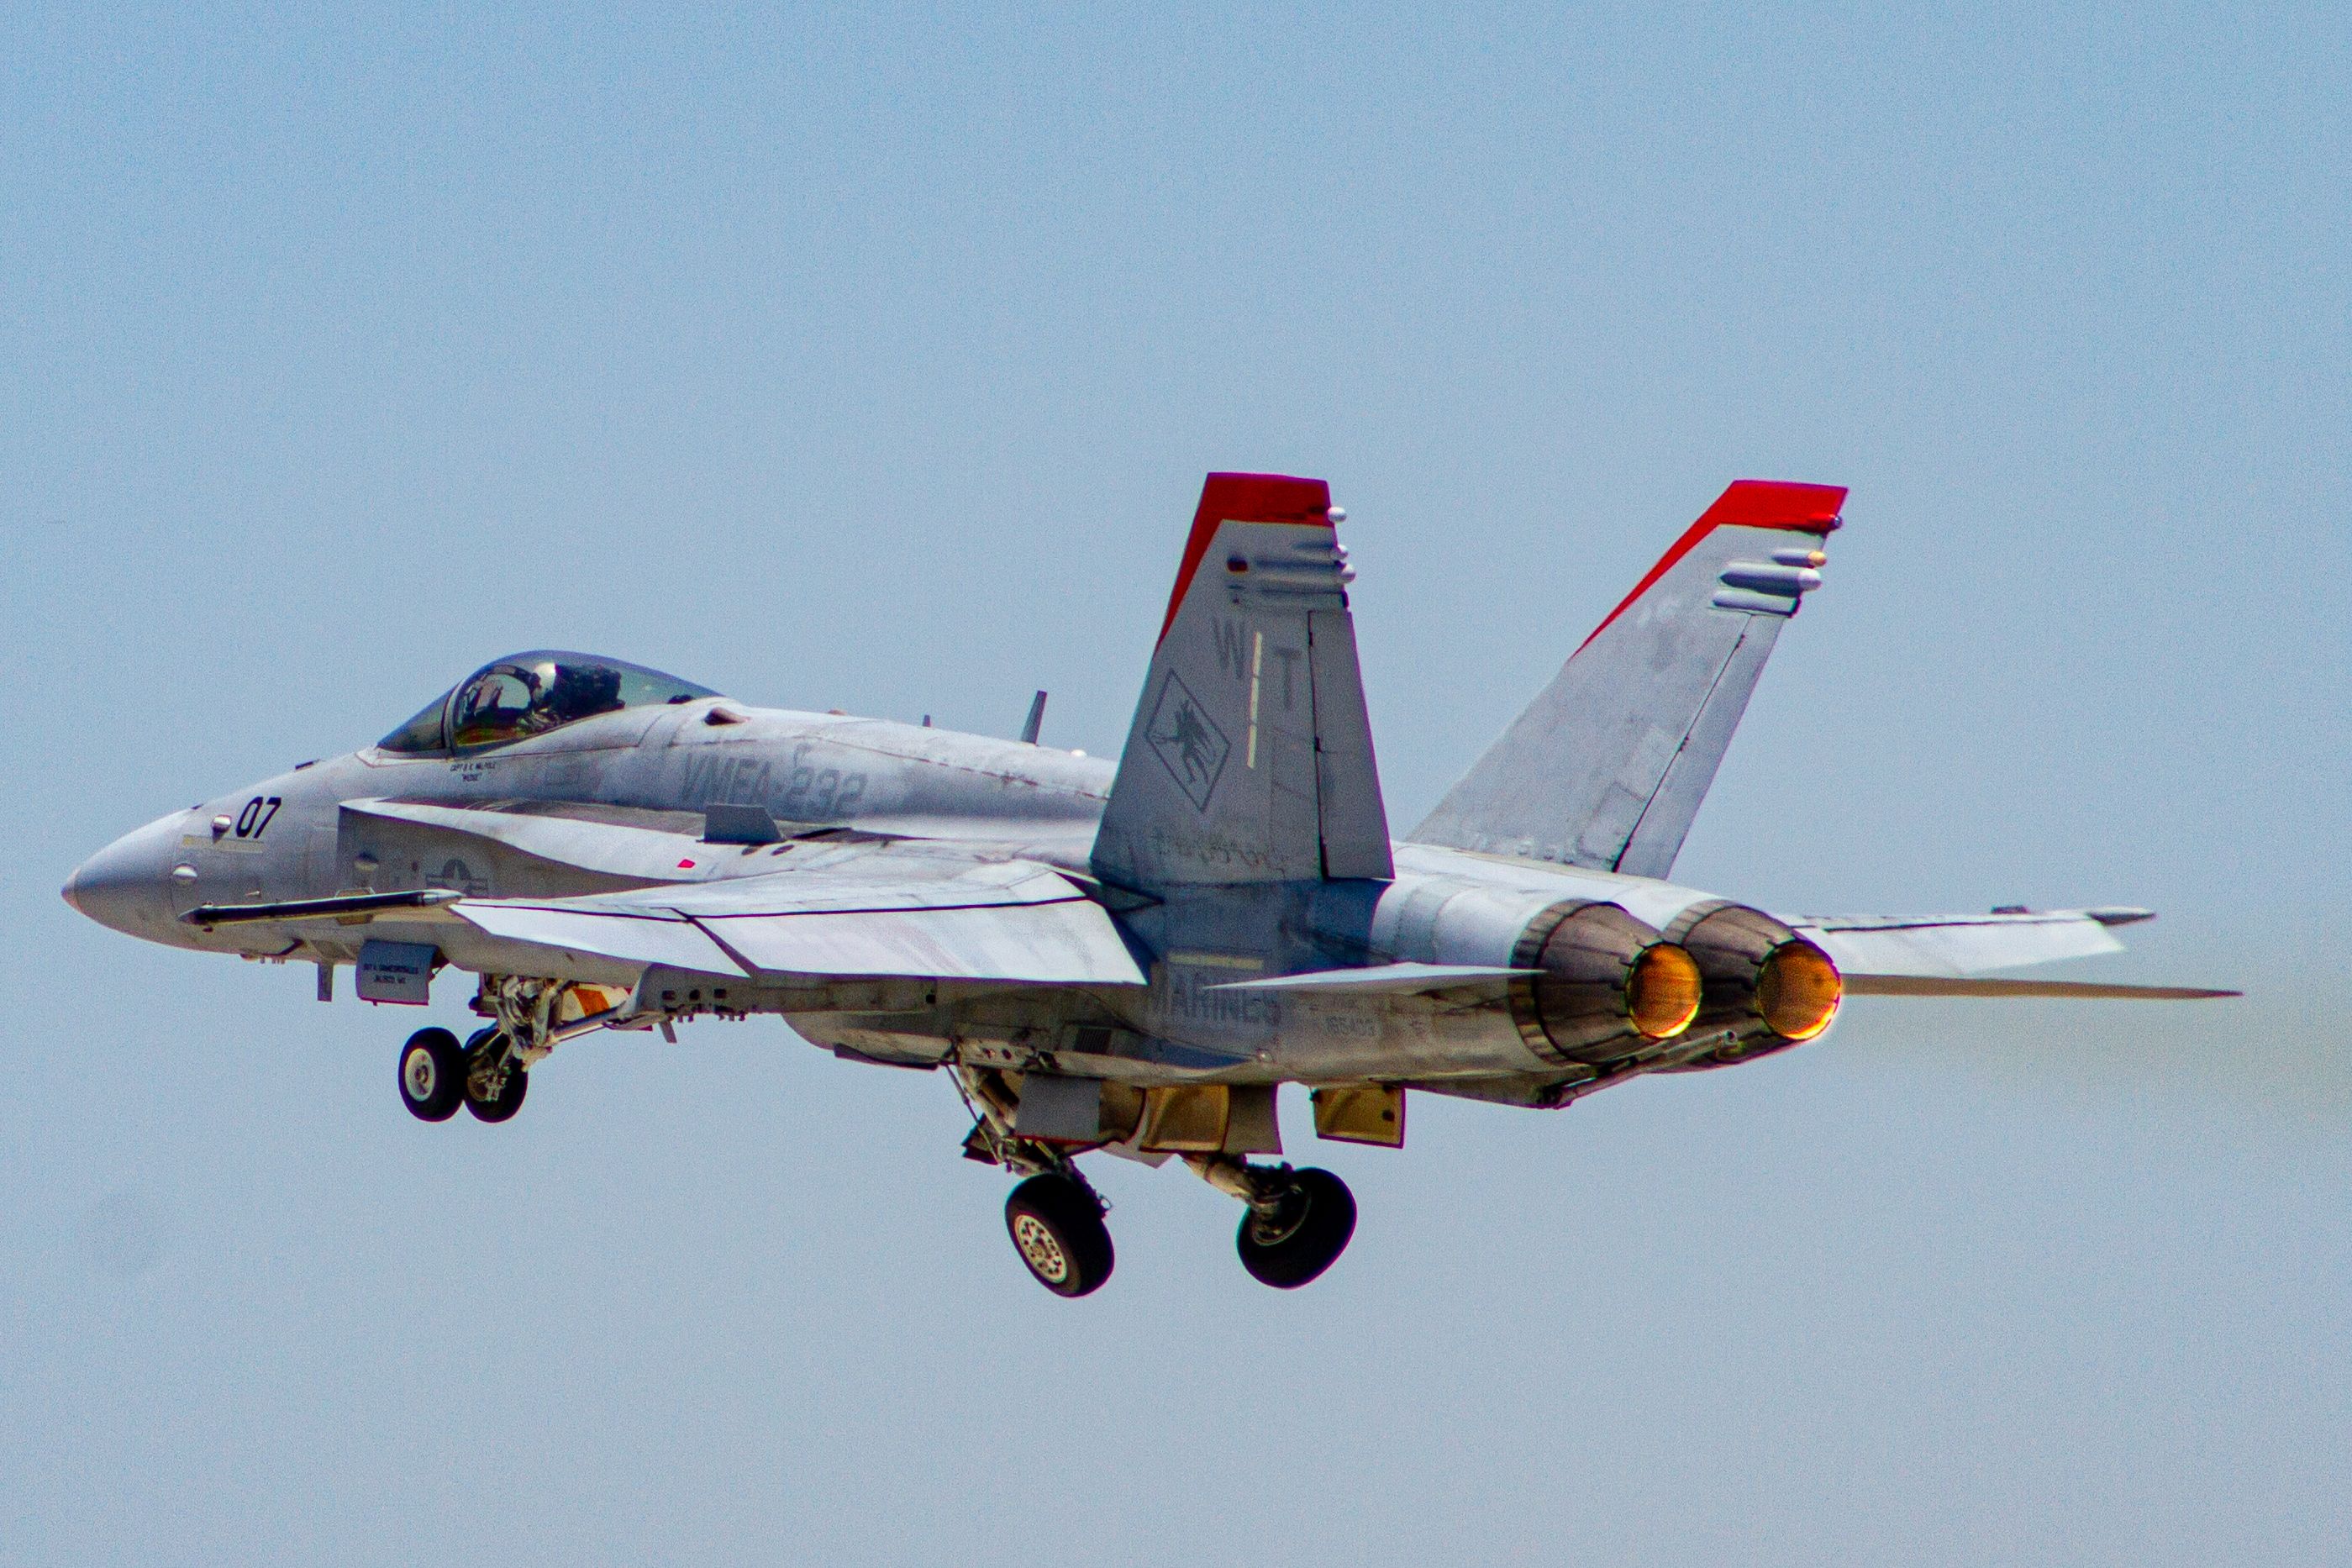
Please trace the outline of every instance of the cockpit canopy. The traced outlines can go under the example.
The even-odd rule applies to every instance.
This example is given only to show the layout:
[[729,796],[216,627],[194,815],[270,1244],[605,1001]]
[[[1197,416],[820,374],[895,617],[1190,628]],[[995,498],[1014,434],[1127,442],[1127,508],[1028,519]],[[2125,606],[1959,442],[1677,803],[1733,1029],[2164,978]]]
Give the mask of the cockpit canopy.
[[658,671],[614,659],[557,650],[537,650],[499,659],[482,668],[379,742],[380,750],[402,754],[434,754],[480,750],[541,734],[585,718],[630,708],[680,703],[719,694]]

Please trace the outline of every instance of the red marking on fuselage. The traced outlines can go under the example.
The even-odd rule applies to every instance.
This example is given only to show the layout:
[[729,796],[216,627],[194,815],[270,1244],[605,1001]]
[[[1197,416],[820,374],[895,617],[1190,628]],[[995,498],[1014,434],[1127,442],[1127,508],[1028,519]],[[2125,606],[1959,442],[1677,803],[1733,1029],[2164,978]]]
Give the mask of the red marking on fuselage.
[[1163,641],[1218,528],[1225,521],[1279,523],[1329,528],[1329,488],[1325,480],[1274,475],[1211,472],[1207,477],[1158,639]]
[[1733,482],[1579,646],[1580,653],[1689,553],[1709,532],[1721,526],[1739,526],[1826,533],[1839,526],[1839,512],[1849,489],[1845,487],[1744,479]]

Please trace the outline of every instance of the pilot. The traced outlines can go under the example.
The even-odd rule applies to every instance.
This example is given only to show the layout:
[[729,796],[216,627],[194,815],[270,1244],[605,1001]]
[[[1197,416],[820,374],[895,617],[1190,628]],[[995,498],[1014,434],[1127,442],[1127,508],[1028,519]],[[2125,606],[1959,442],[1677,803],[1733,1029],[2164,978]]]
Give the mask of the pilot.
[[557,667],[552,679],[539,694],[533,705],[544,717],[540,728],[552,728],[591,716],[621,709],[624,705],[620,697],[621,676],[619,670],[600,665],[567,664]]
[[507,706],[501,700],[511,690],[528,702],[528,675],[510,666],[493,666],[472,679],[458,700],[456,742],[461,746],[478,746],[511,739],[521,731],[529,710],[526,705]]

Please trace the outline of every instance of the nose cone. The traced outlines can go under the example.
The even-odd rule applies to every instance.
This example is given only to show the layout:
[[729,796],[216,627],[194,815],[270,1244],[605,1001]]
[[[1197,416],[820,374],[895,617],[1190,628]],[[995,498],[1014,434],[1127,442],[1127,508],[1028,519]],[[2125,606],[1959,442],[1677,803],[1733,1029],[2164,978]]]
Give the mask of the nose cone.
[[129,934],[152,938],[171,926],[167,883],[175,861],[181,814],[174,814],[116,840],[75,869],[61,890],[66,901],[82,914],[105,926]]

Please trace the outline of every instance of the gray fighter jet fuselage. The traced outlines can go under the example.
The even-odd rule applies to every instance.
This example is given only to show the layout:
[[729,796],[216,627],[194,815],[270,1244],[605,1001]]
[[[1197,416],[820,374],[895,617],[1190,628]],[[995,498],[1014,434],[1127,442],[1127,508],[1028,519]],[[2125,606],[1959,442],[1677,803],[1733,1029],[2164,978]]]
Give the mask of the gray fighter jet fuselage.
[[474,1037],[419,1029],[400,1058],[403,1099],[424,1120],[513,1115],[533,1067],[577,1034],[771,1012],[847,1059],[947,1071],[975,1119],[966,1152],[1025,1174],[1006,1212],[1022,1258],[1049,1289],[1083,1295],[1109,1273],[1111,1245],[1075,1155],[1098,1148],[1156,1163],[1174,1155],[1248,1205],[1237,1245],[1253,1275],[1280,1287],[1306,1283],[1336,1258],[1354,1224],[1353,1199],[1329,1173],[1250,1162],[1281,1151],[1277,1087],[1307,1085],[1322,1137],[1396,1147],[1409,1089],[1549,1108],[1641,1074],[1726,1067],[1820,1037],[1847,994],[2183,995],[2212,993],[1977,978],[1983,970],[2115,950],[2108,929],[2145,911],[2108,910],[1912,918],[1780,915],[1672,882],[1666,875],[1780,626],[1815,586],[1843,490],[1741,481],[1698,521],[1412,836],[1390,836],[1358,679],[1337,512],[1319,481],[1217,474],[1205,488],[1127,746],[1116,763],[1033,744],[866,718],[754,707],[634,664],[554,650],[515,655],[481,668],[383,741],[175,811],[113,843],[74,871],[64,897],[100,924],[169,945],[317,965],[322,999],[347,966],[368,1001],[425,1004],[442,970],[476,975]]
[[[1666,882],[1585,868],[1509,863],[1433,846],[1396,845],[1394,877],[1181,888],[1156,900],[1101,884],[1088,860],[1116,764],[1054,748],[879,720],[763,708],[706,695],[658,707],[615,710],[473,754],[400,754],[375,746],[302,766],[168,816],[113,844],[74,873],[66,898],[100,922],[152,942],[263,959],[352,965],[366,940],[436,946],[441,963],[479,973],[529,962],[433,906],[375,905],[364,923],[291,936],[287,905],[449,891],[469,899],[545,899],[856,865],[888,847],[940,847],[948,863],[1036,863],[1065,872],[1116,914],[1155,984],[1091,1008],[1095,1050],[1056,1052],[1065,1060],[1118,1048],[1115,1070],[1144,1081],[1200,1076],[1258,1084],[1403,1073],[1537,1104],[1558,1084],[1559,1061],[1533,1050],[1503,1008],[1463,1008],[1444,992],[1253,993],[1236,982],[1405,960],[1435,965],[1502,967],[1531,914],[1563,900],[1616,902],[1659,930],[1710,895]],[[958,1043],[986,1056],[985,1036],[1013,1041],[1069,1020],[1076,999],[1066,993],[942,979],[927,988],[948,1000],[920,1015],[788,1011],[803,1035],[884,1060],[937,1063]],[[1433,911],[1468,894],[1484,928],[1444,942],[1394,931],[1416,900]],[[755,812],[773,826],[774,842],[709,842],[711,808]],[[634,987],[640,966],[583,952],[572,978]],[[772,1010],[739,981],[726,1012]],[[499,661],[606,662],[559,652]]]

